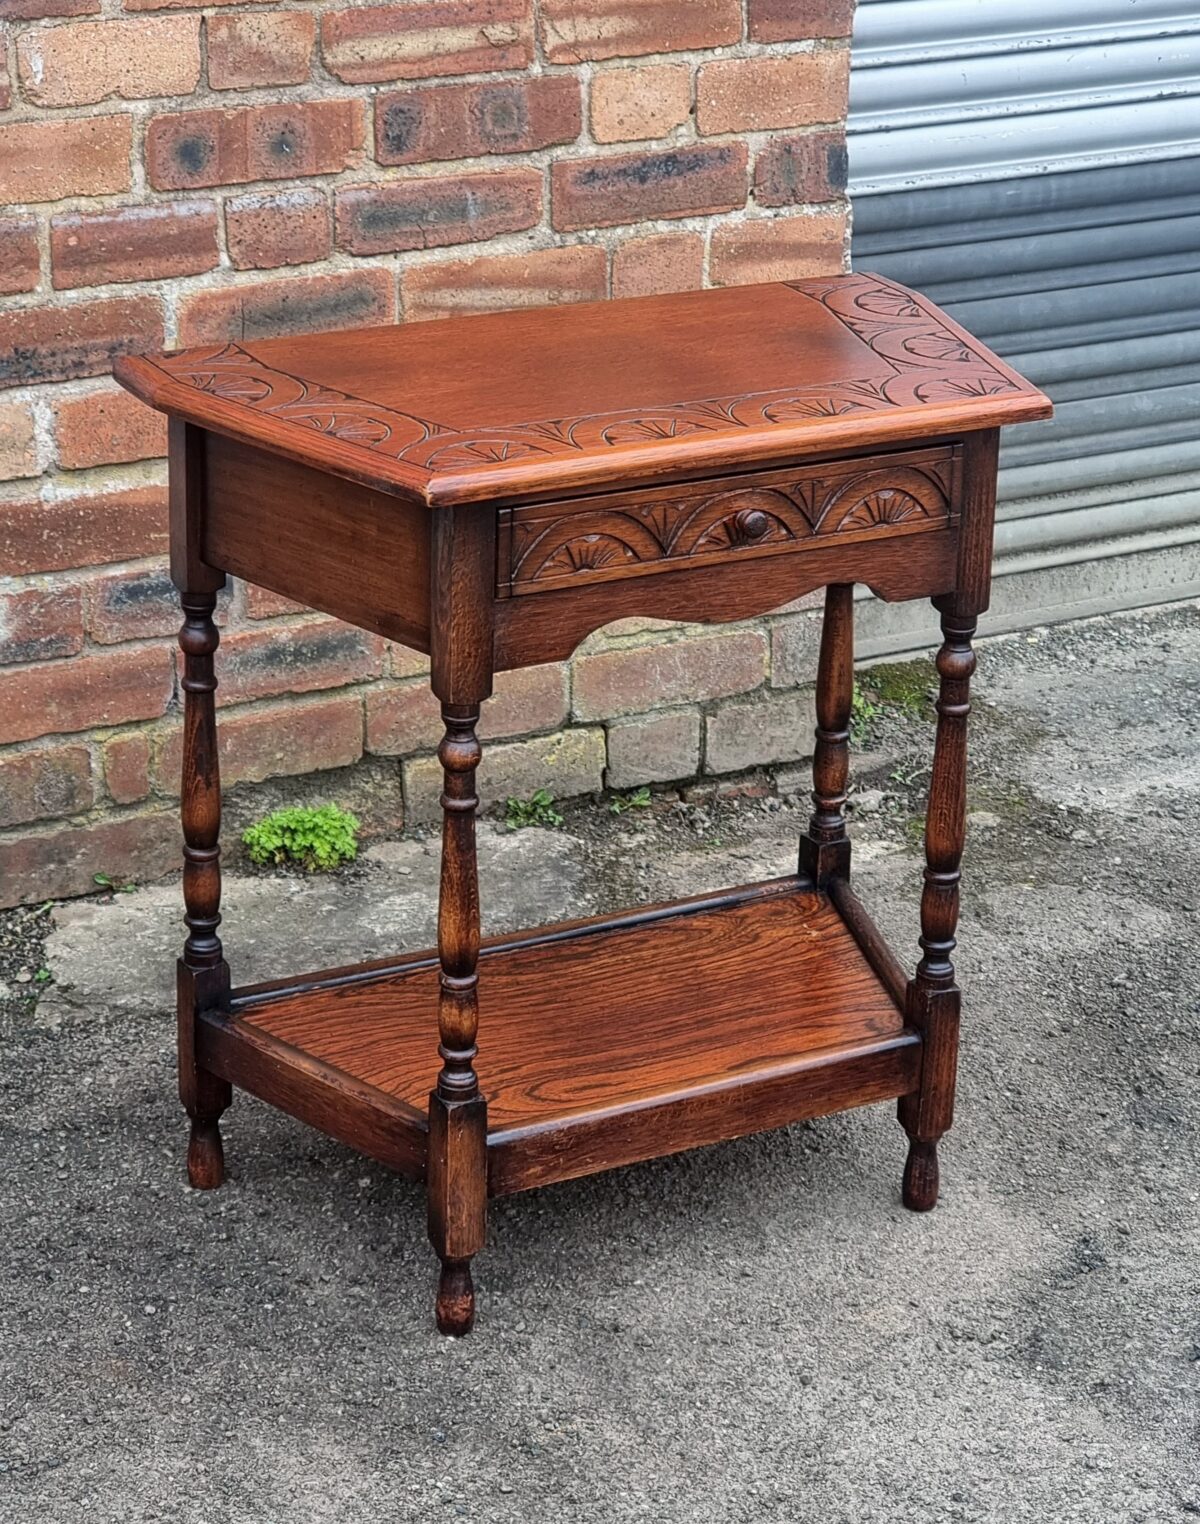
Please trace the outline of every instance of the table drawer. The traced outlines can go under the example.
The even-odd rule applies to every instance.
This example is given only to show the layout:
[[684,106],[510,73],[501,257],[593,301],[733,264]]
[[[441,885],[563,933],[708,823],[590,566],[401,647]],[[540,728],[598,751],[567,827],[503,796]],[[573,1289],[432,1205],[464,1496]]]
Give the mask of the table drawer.
[[954,445],[854,460],[817,464],[681,486],[621,493],[504,510],[500,525],[497,578],[500,596],[524,595],[700,566],[801,553],[835,536],[839,542],[876,540],[943,530],[958,516],[960,496],[960,446]]

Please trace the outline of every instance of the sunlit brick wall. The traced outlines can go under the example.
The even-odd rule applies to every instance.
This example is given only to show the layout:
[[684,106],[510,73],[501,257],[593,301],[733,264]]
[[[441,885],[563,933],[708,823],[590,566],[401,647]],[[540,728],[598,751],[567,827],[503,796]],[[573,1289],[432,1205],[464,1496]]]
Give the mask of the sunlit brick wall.
[[[403,320],[524,303],[557,303],[838,271],[846,246],[844,124],[852,0],[411,0],[398,4],[190,4],[183,0],[0,0],[5,35],[0,87],[0,836],[0,904],[84,891],[97,871],[145,877],[175,863],[180,694],[170,638],[179,621],[165,563],[164,424],[106,379],[113,358],[130,350]],[[486,723],[488,796],[545,785],[561,795],[782,763],[807,751],[803,616],[792,613],[717,632],[631,621],[587,642],[571,663],[503,677]],[[238,797],[336,796],[382,829],[428,811],[438,727],[417,656],[249,587],[234,585],[222,604],[221,694],[225,776]]]

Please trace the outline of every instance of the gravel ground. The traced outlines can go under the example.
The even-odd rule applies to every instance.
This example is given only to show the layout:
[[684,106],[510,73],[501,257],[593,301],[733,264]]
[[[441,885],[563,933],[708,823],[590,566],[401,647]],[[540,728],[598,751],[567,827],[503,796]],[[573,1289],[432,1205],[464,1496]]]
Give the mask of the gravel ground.
[[[1002,639],[983,650],[960,965],[967,992],[959,1123],[943,1148],[943,1205],[927,1218],[899,1208],[903,1138],[884,1106],[497,1202],[478,1272],[481,1318],[470,1340],[442,1341],[430,1328],[434,1270],[418,1190],[242,1095],[227,1116],[228,1185],[212,1195],[185,1188],[167,1008],[178,912],[172,884],[9,917],[1,925],[0,1175],[0,1519],[28,1524],[310,1524],[440,1520],[805,1524],[809,1521],[1166,1521],[1198,1516],[1200,976],[1200,608],[1180,607]],[[562,832],[484,830],[485,896],[509,902],[508,922],[535,921],[787,871],[802,811],[798,801],[748,798],[611,814],[600,804],[570,810]],[[384,842],[344,884],[235,875],[227,890],[227,938],[238,981],[312,965],[375,954],[431,936],[436,857],[428,841]],[[859,889],[898,948],[913,946],[928,713],[888,707],[866,721],[855,816]]]

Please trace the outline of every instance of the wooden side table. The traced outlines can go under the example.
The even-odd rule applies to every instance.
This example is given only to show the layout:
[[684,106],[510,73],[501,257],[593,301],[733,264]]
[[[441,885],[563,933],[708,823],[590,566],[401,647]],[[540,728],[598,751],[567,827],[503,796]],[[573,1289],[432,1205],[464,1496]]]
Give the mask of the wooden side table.
[[[179,1088],[191,1120],[190,1181],[210,1189],[224,1178],[219,1119],[236,1084],[427,1186],[430,1236],[442,1264],[436,1316],[443,1333],[466,1333],[474,1317],[471,1261],[484,1244],[488,1198],[893,1097],[910,1143],[902,1196],[912,1210],[931,1209],[938,1193],[937,1142],[952,1122],[960,1001],[953,965],[965,816],[965,739],[976,620],[988,604],[999,426],[1050,416],[1048,400],[922,298],[884,279],[861,275],[220,346],[119,362],[116,375],[134,394],[170,415],[171,566],[184,608],[185,755],[182,800],[187,938],[178,968]],[[475,844],[477,723],[496,671],[564,658],[596,627],[628,615],[722,622],[762,614],[822,585],[828,591],[820,659],[813,815],[794,877],[481,943]],[[234,989],[220,939],[219,782],[214,697],[215,597],[229,572],[428,654],[443,717],[444,824],[437,951]],[[932,598],[944,631],[918,967],[910,980],[852,892],[845,816],[856,581],[888,600]]]

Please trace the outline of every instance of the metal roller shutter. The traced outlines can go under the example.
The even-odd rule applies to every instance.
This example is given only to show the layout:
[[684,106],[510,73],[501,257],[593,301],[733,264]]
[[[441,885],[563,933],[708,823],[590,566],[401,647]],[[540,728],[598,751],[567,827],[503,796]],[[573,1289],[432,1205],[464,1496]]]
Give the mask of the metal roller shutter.
[[[1190,0],[860,0],[854,39],[850,135],[854,262],[923,289],[1051,394],[1059,407],[1055,423],[1011,431],[1003,452],[997,574],[992,629],[1200,594],[1200,7]],[[879,623],[878,650],[905,644],[905,631]]]

